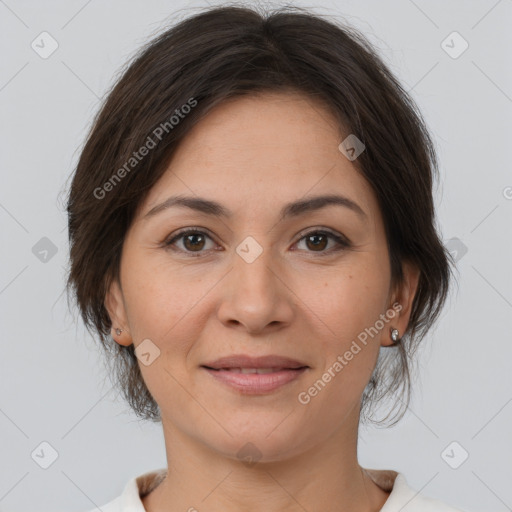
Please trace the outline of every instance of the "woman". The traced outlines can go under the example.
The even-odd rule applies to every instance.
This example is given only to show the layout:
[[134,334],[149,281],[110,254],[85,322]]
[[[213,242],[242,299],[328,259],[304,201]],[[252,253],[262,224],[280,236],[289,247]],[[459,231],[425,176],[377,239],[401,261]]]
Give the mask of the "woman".
[[278,10],[268,15],[246,7],[215,7],[184,20],[148,44],[126,70],[105,101],[82,152],[72,181],[68,205],[71,267],[68,282],[87,327],[98,336],[112,363],[120,390],[139,418],[162,422],[168,466],[130,480],[122,495],[100,509],[104,511],[315,511],[454,511],[458,510],[414,491],[399,471],[361,468],[356,457],[359,421],[371,421],[372,408],[387,397],[407,408],[410,390],[409,369],[415,349],[438,316],[447,295],[451,271],[449,257],[435,229],[432,184],[437,162],[430,136],[414,104],[365,39],[353,29],[337,25],[298,8]]

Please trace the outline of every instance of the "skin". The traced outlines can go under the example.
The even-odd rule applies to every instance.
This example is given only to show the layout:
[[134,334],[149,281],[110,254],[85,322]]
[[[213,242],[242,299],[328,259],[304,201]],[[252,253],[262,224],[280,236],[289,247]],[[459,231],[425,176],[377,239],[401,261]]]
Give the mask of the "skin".
[[[315,100],[292,92],[263,94],[229,100],[217,106],[188,134],[170,163],[169,168],[141,205],[122,247],[120,282],[113,281],[105,300],[114,328],[124,329],[114,340],[125,346],[148,339],[160,349],[160,356],[147,366],[138,362],[145,382],[160,408],[168,463],[167,478],[142,501],[149,512],[197,509],[210,512],[335,510],[342,511],[380,511],[389,494],[375,484],[357,462],[357,442],[361,396],[375,366],[380,346],[391,345],[390,327],[405,332],[420,273],[415,267],[404,263],[405,281],[400,287],[392,283],[383,220],[372,188],[337,147],[344,137],[328,111]],[[278,354],[298,359],[311,367],[297,379],[269,393],[251,396],[238,392],[215,380],[199,365],[233,353],[255,355]],[[318,380],[364,329],[371,326],[398,301],[402,308],[362,349],[306,406],[296,398]],[[341,193],[356,202],[367,213],[366,221],[346,207],[333,205],[282,221],[277,214],[285,203],[312,196]],[[202,197],[217,201],[234,212],[227,220],[181,207],[169,207],[153,217],[143,218],[152,208],[174,194]],[[264,251],[250,264],[235,251],[247,236],[253,237]],[[163,243],[181,228],[207,229],[206,235],[192,240],[183,237],[174,243],[174,251]],[[317,246],[307,235],[323,228],[349,238],[351,247],[340,247],[334,239],[321,237]],[[255,465],[247,465],[236,454],[248,441],[257,448],[260,458]]]

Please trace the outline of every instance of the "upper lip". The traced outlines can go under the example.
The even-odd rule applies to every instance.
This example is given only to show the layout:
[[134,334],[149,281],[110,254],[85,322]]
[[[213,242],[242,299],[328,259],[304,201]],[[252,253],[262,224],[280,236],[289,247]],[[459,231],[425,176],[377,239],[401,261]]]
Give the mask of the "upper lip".
[[247,355],[241,354],[239,355],[232,355],[220,358],[214,361],[201,365],[207,367],[216,369],[231,368],[300,368],[308,366],[297,360],[283,356],[273,355],[254,357]]

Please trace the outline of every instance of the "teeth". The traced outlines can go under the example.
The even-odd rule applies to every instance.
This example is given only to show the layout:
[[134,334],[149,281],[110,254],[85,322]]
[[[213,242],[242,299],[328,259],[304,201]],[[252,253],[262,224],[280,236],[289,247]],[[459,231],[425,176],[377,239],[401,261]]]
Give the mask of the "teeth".
[[280,368],[226,368],[225,370],[238,373],[247,374],[263,374],[276,372],[277,371],[282,369]]

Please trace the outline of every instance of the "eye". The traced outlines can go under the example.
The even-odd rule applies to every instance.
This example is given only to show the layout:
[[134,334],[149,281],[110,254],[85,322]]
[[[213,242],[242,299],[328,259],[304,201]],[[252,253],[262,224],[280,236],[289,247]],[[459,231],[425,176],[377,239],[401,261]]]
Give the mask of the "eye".
[[[307,233],[301,237],[298,243],[305,241],[306,247],[313,250],[307,252],[316,252],[329,254],[329,253],[337,251],[350,247],[350,242],[345,238],[330,231],[322,230],[315,230]],[[326,251],[324,250],[328,244],[328,239],[334,240],[335,243],[333,247]]]
[[[205,240],[209,239],[213,241],[211,237],[206,232],[194,229],[188,229],[179,232],[173,237],[164,243],[164,247],[170,247],[174,250],[178,250],[182,252],[191,253],[198,253],[199,256],[201,252],[207,252],[202,250],[205,246]],[[176,242],[183,241],[183,247],[180,247]]]
[[[207,232],[196,229],[187,229],[180,231],[164,243],[164,247],[168,247],[175,250],[187,253],[192,256],[200,256],[202,253],[209,252],[212,248],[204,250],[208,239],[213,242],[212,238]],[[313,230],[302,236],[297,243],[305,241],[307,249],[313,249],[307,252],[315,252],[323,254],[328,254],[350,247],[351,243],[344,237],[330,231],[324,230]],[[333,247],[326,251],[325,249],[328,244],[329,239],[335,242]],[[183,242],[180,248],[178,242]]]

